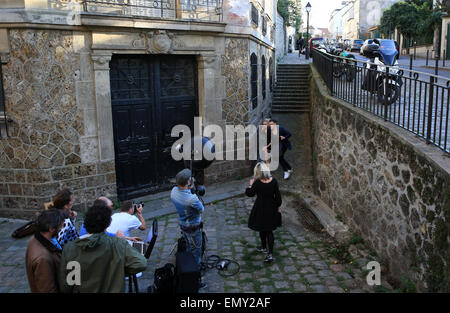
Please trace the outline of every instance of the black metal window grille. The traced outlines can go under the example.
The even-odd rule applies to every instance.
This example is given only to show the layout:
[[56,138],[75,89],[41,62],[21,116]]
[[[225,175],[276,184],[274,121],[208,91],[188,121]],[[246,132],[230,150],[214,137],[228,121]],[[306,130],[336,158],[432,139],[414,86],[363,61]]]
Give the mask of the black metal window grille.
[[433,144],[443,150],[446,154],[450,154],[450,138],[448,134],[450,126],[449,116],[450,108],[450,79],[437,75],[405,69],[401,69],[395,75],[388,66],[382,71],[370,63],[347,58],[338,57],[313,49],[312,54],[314,66],[324,81],[331,95],[369,112],[411,132],[425,140],[427,144]]
[[251,3],[251,19],[253,24],[257,27],[258,27],[259,23],[259,13],[257,9],[253,3]]
[[271,94],[273,91],[273,71],[274,73],[273,66],[273,61],[272,56],[269,60],[269,89]]
[[266,97],[266,77],[267,79],[266,72],[266,61],[264,56],[262,56],[261,66],[261,70],[262,78],[261,76],[262,84],[262,94],[264,100]]
[[257,57],[254,53],[251,56],[250,60],[251,66],[251,98],[252,108],[255,109],[258,105],[258,73],[257,75],[258,70]]
[[267,33],[267,18],[263,16],[262,17],[262,34],[265,36]]

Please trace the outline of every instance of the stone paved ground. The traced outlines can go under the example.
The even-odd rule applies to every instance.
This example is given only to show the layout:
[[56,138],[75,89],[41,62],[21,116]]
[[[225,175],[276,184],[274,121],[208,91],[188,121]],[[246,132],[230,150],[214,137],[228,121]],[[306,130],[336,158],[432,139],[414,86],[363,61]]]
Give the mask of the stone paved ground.
[[[254,250],[259,243],[259,235],[247,228],[247,221],[254,199],[243,197],[239,197],[222,201],[207,206],[204,215],[205,228],[208,238],[207,255],[218,255],[222,258],[228,258],[237,261],[240,265],[240,271],[237,275],[223,279],[214,268],[204,272],[204,280],[208,286],[203,292],[211,293],[220,292],[327,292],[335,293],[354,292],[371,292],[375,290],[366,284],[365,277],[366,271],[362,268],[373,258],[361,243],[353,248],[358,251],[346,264],[334,263],[340,259],[334,256],[335,247],[332,239],[321,233],[312,232],[304,228],[296,217],[295,213],[297,202],[294,196],[284,195],[284,204],[282,208],[284,219],[284,226],[275,231],[275,243],[274,254],[275,262],[268,264],[263,263],[264,255]],[[139,281],[142,290],[152,283],[154,269],[163,265],[168,262],[174,262],[175,246],[179,233],[177,225],[177,215],[174,214],[159,218],[160,234],[153,253],[149,261],[149,267]]]
[[28,281],[27,281],[25,265],[25,256],[26,248],[29,238],[29,237],[21,239],[13,239],[10,235],[15,229],[25,224],[27,221],[0,218],[0,293],[11,292],[20,293],[25,292],[29,292]]
[[305,55],[301,55],[299,58],[298,49],[296,52],[287,54],[282,58],[278,64],[308,64],[312,63],[312,59],[311,58],[308,60],[305,59]]

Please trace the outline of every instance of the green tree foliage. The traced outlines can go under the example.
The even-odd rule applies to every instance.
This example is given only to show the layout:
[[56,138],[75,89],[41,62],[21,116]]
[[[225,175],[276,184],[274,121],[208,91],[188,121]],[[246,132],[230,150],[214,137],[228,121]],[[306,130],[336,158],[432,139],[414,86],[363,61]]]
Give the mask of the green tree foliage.
[[278,10],[280,14],[284,19],[287,26],[291,26],[295,27],[297,31],[300,29],[302,23],[301,16],[301,1],[299,0],[279,0],[278,3]]
[[389,36],[394,33],[396,27],[403,36],[410,40],[420,38],[428,42],[433,36],[434,30],[441,24],[442,9],[439,7],[433,7],[433,0],[408,0],[404,2],[397,2],[388,9],[383,12],[383,15],[380,21],[379,29],[382,34]]

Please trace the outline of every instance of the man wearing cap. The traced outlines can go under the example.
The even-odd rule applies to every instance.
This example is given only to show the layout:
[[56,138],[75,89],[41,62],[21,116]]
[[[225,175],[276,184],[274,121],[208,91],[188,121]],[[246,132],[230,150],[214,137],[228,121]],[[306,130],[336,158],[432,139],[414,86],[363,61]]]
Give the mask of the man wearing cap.
[[[177,186],[174,187],[171,192],[171,199],[176,208],[179,215],[181,230],[187,244],[187,251],[190,251],[194,256],[198,264],[200,265],[202,248],[202,236],[201,227],[202,219],[201,214],[204,210],[203,205],[197,195],[193,194],[189,188],[189,186],[192,174],[189,169],[185,169],[176,174],[176,182]],[[201,284],[201,288],[205,285]]]

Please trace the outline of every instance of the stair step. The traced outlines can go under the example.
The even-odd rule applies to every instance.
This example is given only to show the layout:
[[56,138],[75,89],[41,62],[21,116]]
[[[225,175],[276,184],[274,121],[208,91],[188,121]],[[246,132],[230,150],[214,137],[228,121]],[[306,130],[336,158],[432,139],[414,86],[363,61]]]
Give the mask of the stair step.
[[287,73],[291,74],[292,72],[292,74],[301,73],[308,73],[312,72],[308,69],[277,69],[276,73]]
[[310,100],[308,99],[301,101],[303,100],[287,100],[277,99],[273,99],[272,103],[275,105],[311,105]]
[[310,82],[306,80],[297,80],[283,79],[279,79],[275,82],[278,84],[280,83],[291,84],[300,84],[309,85]]
[[272,105],[272,109],[305,109],[309,110],[312,108],[309,106],[293,106],[277,105]]
[[272,105],[275,106],[309,106],[307,107],[311,106],[311,104],[308,100],[308,102],[293,102],[277,101],[273,101]]
[[275,88],[273,92],[274,94],[287,95],[308,95],[310,94],[309,90],[305,88],[303,89],[298,88],[290,90],[283,90]]
[[281,81],[279,80],[286,81],[296,81],[309,82],[309,79],[302,77],[292,77],[278,76],[277,79],[277,81]]
[[309,65],[299,64],[278,64],[277,68],[308,68],[310,69],[311,67]]
[[305,114],[310,113],[310,110],[299,110],[293,109],[289,110],[283,109],[272,109],[272,112],[275,113],[301,113]]
[[298,88],[306,89],[309,88],[310,85],[305,83],[289,83],[281,82],[283,83],[278,82],[275,86],[275,88],[287,89],[291,89],[295,90]]
[[273,99],[295,99],[293,100],[302,99],[310,99],[310,95],[308,94],[304,94],[306,95],[294,96],[289,95],[283,96],[285,95],[275,95],[274,94]]

